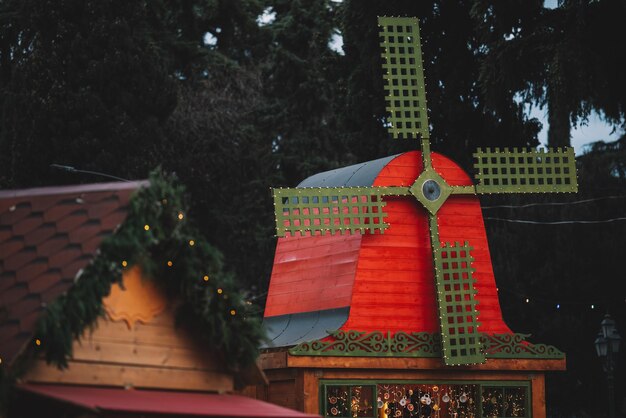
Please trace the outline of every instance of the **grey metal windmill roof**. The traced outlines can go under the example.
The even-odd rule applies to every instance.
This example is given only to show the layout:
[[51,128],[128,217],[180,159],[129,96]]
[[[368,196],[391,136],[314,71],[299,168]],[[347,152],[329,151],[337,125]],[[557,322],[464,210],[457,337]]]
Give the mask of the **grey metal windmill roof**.
[[346,187],[371,186],[380,172],[386,165],[400,154],[382,158],[324,172],[313,175],[302,181],[297,187]]
[[[289,314],[264,318],[263,324],[266,329],[270,343],[261,348],[285,347],[291,346],[304,342],[323,338],[329,335],[328,331],[336,331],[347,321],[350,307],[344,307],[335,309]],[[344,187],[371,186],[383,168],[398,155],[383,158],[319,173],[309,177],[300,183],[297,187]]]
[[334,331],[339,329],[348,319],[349,307],[339,308],[326,310],[284,315],[273,317],[265,318],[263,324],[271,341],[261,348],[267,348],[293,346],[302,342],[315,340],[323,338],[329,335],[327,331]]

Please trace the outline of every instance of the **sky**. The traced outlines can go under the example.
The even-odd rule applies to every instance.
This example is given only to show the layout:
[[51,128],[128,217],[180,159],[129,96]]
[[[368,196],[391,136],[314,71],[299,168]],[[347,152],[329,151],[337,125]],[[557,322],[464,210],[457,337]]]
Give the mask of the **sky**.
[[[589,117],[588,122],[584,125],[573,128],[572,132],[571,145],[574,147],[576,155],[580,155],[584,151],[584,145],[601,140],[608,142],[617,140],[625,132],[617,128],[613,133],[613,127],[605,123],[597,113],[592,113]],[[537,108],[532,108],[529,113],[531,117],[535,117],[543,124],[543,128],[539,135],[540,142],[545,145],[547,141],[547,132],[549,125],[547,122],[547,109],[541,110]],[[545,0],[544,7],[552,9],[558,7],[558,0]]]

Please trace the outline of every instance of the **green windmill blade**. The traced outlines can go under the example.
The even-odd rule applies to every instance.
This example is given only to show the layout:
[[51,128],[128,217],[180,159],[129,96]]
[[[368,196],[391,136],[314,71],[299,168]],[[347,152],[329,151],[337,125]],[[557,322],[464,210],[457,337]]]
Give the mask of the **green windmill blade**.
[[479,149],[473,154],[475,161],[474,165],[477,183],[476,192],[481,194],[488,193],[554,193],[577,192],[576,162],[573,147],[564,148],[532,150],[526,149]]
[[383,77],[385,84],[385,91],[386,109],[388,113],[389,132],[394,139],[408,139],[429,138],[429,129],[420,35],[417,19],[411,18],[389,17],[379,17],[378,22],[380,29],[380,45],[382,49],[383,67]]
[[420,138],[423,170],[408,191],[428,210],[431,245],[433,255],[434,273],[438,299],[438,309],[445,365],[455,365],[481,363],[486,360],[481,348],[477,317],[474,282],[472,275],[470,248],[468,244],[441,245],[437,221],[437,213],[451,194],[475,194],[475,187],[451,187],[432,167],[429,138],[429,128],[419,26],[416,18],[378,17],[383,60],[383,78],[385,82],[386,109],[388,113],[389,131],[393,138]]
[[318,232],[322,235],[328,232],[332,235],[358,232],[383,233],[389,226],[385,221],[386,214],[384,210],[385,205],[384,196],[400,196],[409,195],[408,187],[321,187],[319,188],[285,188],[273,189],[277,236],[282,237],[288,233],[292,236],[297,233],[304,235],[308,233],[314,234]]

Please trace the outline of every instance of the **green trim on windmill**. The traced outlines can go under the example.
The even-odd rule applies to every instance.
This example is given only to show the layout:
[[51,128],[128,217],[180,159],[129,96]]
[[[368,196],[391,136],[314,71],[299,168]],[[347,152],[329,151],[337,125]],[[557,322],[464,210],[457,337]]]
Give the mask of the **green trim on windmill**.
[[474,154],[477,184],[475,189],[479,193],[508,193],[577,192],[576,164],[573,148],[540,150],[520,149],[489,149],[483,150],[479,148]]
[[383,77],[385,84],[385,91],[386,109],[389,113],[389,131],[394,139],[406,139],[429,138],[429,128],[420,35],[417,19],[411,18],[387,17],[379,17],[378,22],[380,30],[383,65]]
[[[392,335],[390,331],[384,332],[378,331],[368,332],[339,330],[329,332],[332,340],[317,340],[301,343],[289,349],[289,354],[296,356],[329,356],[352,357],[402,357],[425,358],[438,358],[442,356],[441,339],[440,334],[424,332],[414,333],[398,332]],[[479,333],[481,348],[487,358],[532,359],[565,359],[565,354],[553,346],[544,344],[534,344],[527,341],[528,334],[495,334]]]
[[438,173],[434,169],[430,168],[422,172],[409,189],[412,195],[429,211],[431,215],[435,215],[448,198],[452,193],[452,189]]

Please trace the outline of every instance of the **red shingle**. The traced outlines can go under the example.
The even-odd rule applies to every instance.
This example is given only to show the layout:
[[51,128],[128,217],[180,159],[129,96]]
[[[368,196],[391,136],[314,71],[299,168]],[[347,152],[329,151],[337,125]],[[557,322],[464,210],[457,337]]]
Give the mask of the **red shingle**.
[[61,268],[66,265],[70,263],[81,256],[82,252],[82,248],[78,245],[68,245],[62,249],[52,256],[48,258],[48,263],[49,267],[56,268]]
[[62,275],[60,269],[50,269],[36,277],[31,279],[27,282],[30,293],[41,293],[51,287],[56,283],[62,279]]
[[2,293],[5,289],[9,288],[15,284],[16,282],[15,272],[2,271],[0,275],[0,293]]
[[0,213],[0,224],[7,225],[12,225],[31,214],[31,206],[29,202],[19,202],[19,203],[12,205],[4,212]]
[[61,234],[57,233],[53,237],[37,246],[37,251],[40,256],[45,257],[51,256],[65,247],[69,244],[69,237],[65,234]]
[[116,195],[113,195],[106,199],[88,207],[88,214],[90,218],[101,218],[106,215],[119,209],[121,205],[120,201]]
[[21,332],[31,332],[36,327],[37,321],[43,310],[43,308],[40,303],[39,308],[38,308],[31,312],[25,315],[20,320],[20,328]]
[[79,227],[83,224],[88,221],[87,211],[81,208],[74,211],[69,214],[61,219],[58,220],[57,225],[57,231],[69,232]]
[[13,233],[12,229],[10,225],[0,225],[0,243],[2,243],[12,237]]
[[0,305],[3,305],[9,309],[10,312],[11,305],[16,303],[27,296],[28,296],[29,292],[27,286],[22,283],[15,283],[14,285],[7,289],[3,291],[0,295]]
[[24,235],[29,232],[33,230],[39,226],[43,224],[42,213],[32,212],[29,216],[22,219],[14,224],[13,229],[13,233],[17,235]]
[[14,271],[18,269],[22,266],[38,257],[34,247],[23,247],[22,250],[5,259],[3,263],[3,268],[8,271]]
[[25,245],[35,245],[39,244],[52,237],[56,233],[56,229],[55,225],[51,223],[47,223],[42,225],[38,228],[26,234],[23,238]]
[[75,243],[83,243],[94,236],[98,235],[102,230],[99,220],[92,219],[80,226],[69,233],[70,242]]
[[38,295],[34,294],[30,294],[13,304],[8,307],[10,316],[17,319],[21,322],[22,318],[31,313],[41,308],[41,299]]
[[52,207],[48,210],[44,212],[44,220],[47,222],[56,222],[60,219],[64,218],[79,208],[81,206],[72,199],[68,200],[66,200]]
[[17,236],[12,236],[7,240],[0,243],[0,253],[3,259],[6,259],[14,254],[20,250],[24,247],[24,243],[22,238]]
[[18,282],[26,282],[32,278],[46,271],[48,268],[47,260],[43,258],[37,258],[30,263],[16,271],[16,278]]
[[41,302],[47,304],[53,301],[59,296],[64,293],[70,288],[73,283],[73,280],[63,280],[56,283],[51,287],[42,293],[40,294],[40,298]]

